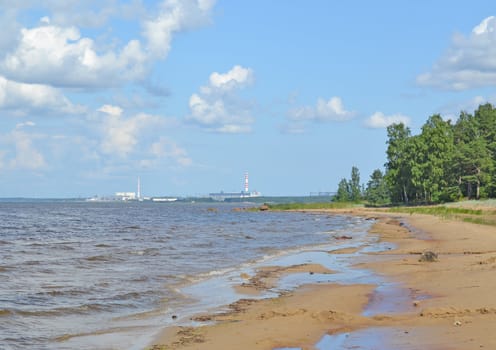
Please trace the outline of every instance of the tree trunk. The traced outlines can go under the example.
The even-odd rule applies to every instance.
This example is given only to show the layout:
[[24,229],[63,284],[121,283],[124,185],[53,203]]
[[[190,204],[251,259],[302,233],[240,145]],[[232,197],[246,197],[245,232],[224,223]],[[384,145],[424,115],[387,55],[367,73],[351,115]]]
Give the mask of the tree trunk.
[[407,186],[403,185],[403,190],[405,203],[408,204],[408,197],[406,189],[406,187]]
[[476,185],[477,183],[476,192],[476,199],[479,200],[480,198],[480,170],[478,167],[477,172],[477,178]]

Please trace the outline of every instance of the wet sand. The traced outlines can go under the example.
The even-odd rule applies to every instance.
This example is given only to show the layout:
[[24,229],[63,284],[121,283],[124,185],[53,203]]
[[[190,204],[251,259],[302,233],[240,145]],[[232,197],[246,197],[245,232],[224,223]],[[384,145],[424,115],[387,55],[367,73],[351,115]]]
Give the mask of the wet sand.
[[[304,286],[275,298],[255,300],[248,297],[276,284],[278,279],[293,273],[315,273],[332,275],[333,271],[314,264],[285,267],[270,267],[260,270],[253,276],[245,276],[245,281],[237,291],[248,296],[231,305],[227,311],[199,316],[194,320],[208,323],[197,327],[172,327],[164,330],[151,349],[349,349],[353,348],[374,349],[496,349],[496,227],[445,220],[434,216],[389,214],[364,210],[346,211],[346,214],[373,217],[377,220],[370,231],[370,235],[378,235],[382,241],[393,243],[396,249],[387,249],[383,252],[362,252],[356,255],[355,269],[368,269],[384,277],[381,284],[364,283],[356,284],[322,283]],[[437,262],[422,261],[422,252],[431,251],[437,254]],[[356,254],[355,248],[328,253],[343,254]]]

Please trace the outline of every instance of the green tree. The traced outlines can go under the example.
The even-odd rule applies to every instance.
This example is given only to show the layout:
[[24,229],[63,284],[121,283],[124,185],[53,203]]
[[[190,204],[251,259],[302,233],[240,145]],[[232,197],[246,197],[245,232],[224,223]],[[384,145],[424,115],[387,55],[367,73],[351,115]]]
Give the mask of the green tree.
[[424,202],[435,203],[456,200],[462,196],[470,198],[496,197],[496,109],[490,104],[483,104],[471,115],[463,111],[454,126],[450,121],[444,121],[440,115],[433,115],[427,119],[419,135],[412,136],[409,129],[402,124],[394,124],[388,127],[386,172],[385,177],[393,202]]
[[376,206],[385,205],[390,203],[390,195],[386,181],[382,172],[380,169],[376,169],[371,175],[369,180],[367,184],[366,192],[366,198],[369,203]]
[[350,195],[350,200],[353,201],[357,201],[361,200],[362,195],[361,195],[360,174],[359,169],[355,166],[353,166],[351,172],[351,177],[349,185]]
[[475,118],[479,127],[480,134],[486,142],[487,149],[491,158],[491,164],[489,167],[489,182],[483,186],[483,190],[491,197],[496,197],[496,109],[491,104],[488,103],[480,105],[474,113]]
[[420,139],[425,148],[425,152],[421,161],[422,175],[422,188],[425,202],[437,202],[451,199],[452,187],[458,188],[453,175],[453,160],[455,153],[453,128],[449,121],[444,121],[440,115],[437,114],[430,117],[423,126]]
[[386,180],[391,191],[391,198],[393,202],[400,202],[409,203],[409,193],[411,185],[411,154],[409,151],[409,141],[411,134],[410,129],[402,123],[389,125],[387,131],[388,138],[387,143],[388,144],[387,151],[386,176]]
[[339,182],[338,187],[337,193],[333,200],[340,202],[345,202],[350,201],[350,193],[349,182],[344,178]]
[[481,114],[477,112],[475,116],[462,112],[454,127],[455,145],[456,146],[455,153],[456,175],[460,191],[465,197],[478,199],[490,195],[493,186],[491,176],[494,171],[495,164],[488,143],[487,130],[482,130],[480,120]]

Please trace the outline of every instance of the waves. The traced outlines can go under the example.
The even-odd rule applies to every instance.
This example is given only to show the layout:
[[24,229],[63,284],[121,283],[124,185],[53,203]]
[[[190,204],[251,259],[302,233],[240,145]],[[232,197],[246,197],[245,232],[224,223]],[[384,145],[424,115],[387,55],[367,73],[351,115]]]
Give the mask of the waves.
[[[8,331],[0,327],[0,343],[8,341],[7,348],[21,348],[22,338],[45,339],[45,344],[34,348],[63,349],[66,339],[54,344],[48,340],[68,334],[93,334],[103,323],[118,327],[123,322],[130,322],[128,315],[144,314],[159,318],[165,307],[173,311],[192,302],[177,292],[181,286],[234,274],[239,275],[238,271],[287,251],[293,251],[330,243],[332,236],[329,231],[338,233],[345,230],[349,236],[360,230],[360,222],[348,221],[343,217],[316,216],[312,214],[294,213],[233,213],[230,205],[218,205],[217,215],[209,215],[205,205],[182,205],[160,206],[152,204],[93,203],[19,204],[14,208],[0,202],[0,218],[2,233],[0,244],[0,285],[1,293],[0,320],[9,324]],[[146,321],[143,315],[139,320]]]

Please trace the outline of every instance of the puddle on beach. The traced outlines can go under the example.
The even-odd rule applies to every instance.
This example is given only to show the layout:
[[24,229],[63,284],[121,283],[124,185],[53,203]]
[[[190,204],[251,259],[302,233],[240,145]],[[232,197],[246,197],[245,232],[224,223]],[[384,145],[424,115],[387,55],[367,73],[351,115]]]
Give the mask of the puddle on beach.
[[[326,249],[302,251],[276,257],[250,267],[199,282],[182,289],[181,293],[202,301],[186,313],[190,314],[205,309],[207,305],[219,307],[227,301],[234,302],[240,298],[240,294],[236,293],[233,287],[243,282],[240,277],[240,271],[252,276],[257,268],[263,266],[291,266],[301,264],[319,264],[334,272],[330,274],[308,273],[292,273],[281,277],[277,286],[268,290],[255,298],[263,298],[277,296],[281,291],[293,290],[303,285],[322,283],[356,284],[360,283],[377,285],[374,292],[363,312],[363,316],[370,317],[383,314],[414,312],[413,300],[418,298],[413,291],[404,287],[368,270],[358,268],[354,266],[361,258],[379,260],[383,257],[368,254],[395,249],[394,245],[387,242],[380,242],[373,239],[368,241],[362,240],[357,246],[356,242]],[[413,335],[406,330],[396,328],[376,327],[345,333],[324,336],[315,346],[318,350],[353,349],[372,349],[391,350],[396,349],[399,343],[403,349],[409,349],[408,344]],[[344,248],[357,248],[357,252],[333,254],[332,249],[340,250]],[[272,350],[301,350],[301,347],[279,347]],[[209,290],[209,295],[205,296],[205,290]]]
[[[395,350],[399,348],[406,350],[414,350],[418,348],[414,344],[415,334],[405,329],[385,327],[376,327],[356,331],[331,335],[325,335],[314,347],[319,350],[343,350],[347,349],[388,350]],[[302,350],[302,348],[294,347],[284,347],[280,348],[275,348],[272,350]]]
[[[313,282],[319,283],[318,278],[321,282],[346,284],[363,283],[377,284],[377,286],[362,314],[367,317],[385,314],[392,314],[414,312],[413,300],[419,300],[428,298],[428,296],[416,295],[414,291],[404,288],[401,284],[389,281],[383,277],[366,270],[352,267],[349,260],[359,258],[361,253],[378,252],[395,248],[392,244],[386,243],[380,244],[366,245],[354,254],[332,255],[328,259],[329,268],[334,269],[336,273],[324,276],[313,276]],[[319,350],[364,349],[394,350],[400,347],[406,350],[416,348],[410,343],[414,338],[412,332],[404,329],[385,327],[374,327],[356,331],[324,336],[314,347]],[[293,274],[283,278],[280,285],[289,288],[302,284],[309,277],[301,274]],[[281,347],[272,350],[303,350],[297,347]]]
[[413,312],[414,311],[413,300],[413,296],[411,290],[402,287],[396,283],[384,283],[384,284],[377,286],[372,295],[367,306],[362,314],[367,317],[372,317],[376,315]]
[[406,330],[395,328],[367,328],[369,329],[360,330],[353,332],[324,336],[316,346],[316,349],[321,350],[354,349],[370,349],[395,350],[400,347],[405,350],[410,349],[416,349],[414,345],[410,344],[415,336]]

